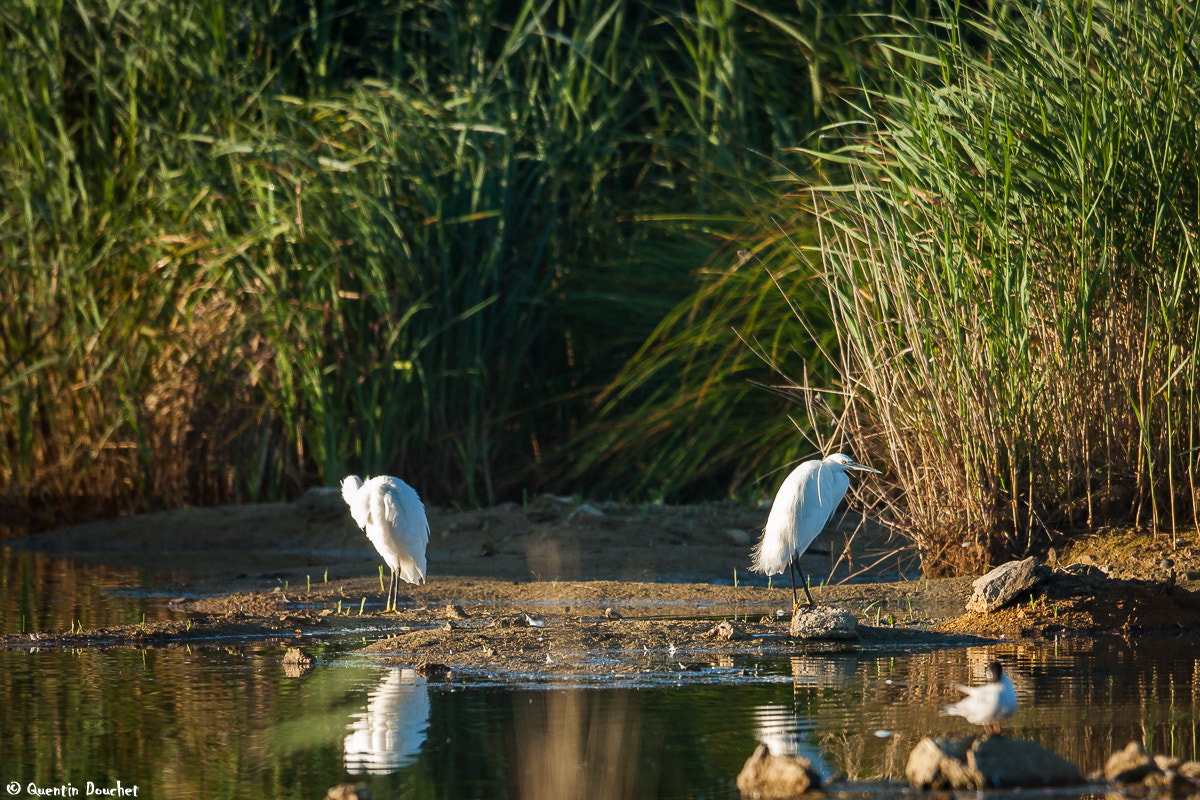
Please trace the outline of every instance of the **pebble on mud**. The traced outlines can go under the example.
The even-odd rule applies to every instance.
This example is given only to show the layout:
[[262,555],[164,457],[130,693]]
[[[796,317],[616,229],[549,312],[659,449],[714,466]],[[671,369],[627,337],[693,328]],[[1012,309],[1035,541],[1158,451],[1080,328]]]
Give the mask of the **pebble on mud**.
[[843,608],[831,606],[816,605],[798,607],[793,614],[788,632],[792,638],[805,639],[833,639],[842,640],[858,638],[857,618],[849,611]]
[[372,794],[366,783],[359,783],[357,784],[341,784],[330,788],[325,796],[325,800],[372,800]]
[[772,755],[765,744],[759,744],[754,752],[746,761],[736,780],[739,791],[743,797],[761,800],[771,800],[795,797],[811,790],[818,790],[821,785],[820,778],[808,760],[794,755]]
[[740,640],[745,638],[745,634],[728,620],[724,620],[706,632],[705,636],[731,641]]
[[443,664],[426,660],[418,662],[415,667],[417,674],[429,680],[439,680],[447,678],[452,674],[452,670],[447,666]]
[[607,619],[614,620],[618,620],[622,619],[622,615],[610,607],[606,607],[602,615]]
[[580,505],[568,514],[566,520],[568,524],[580,526],[598,525],[608,523],[607,515],[602,511],[586,503]]

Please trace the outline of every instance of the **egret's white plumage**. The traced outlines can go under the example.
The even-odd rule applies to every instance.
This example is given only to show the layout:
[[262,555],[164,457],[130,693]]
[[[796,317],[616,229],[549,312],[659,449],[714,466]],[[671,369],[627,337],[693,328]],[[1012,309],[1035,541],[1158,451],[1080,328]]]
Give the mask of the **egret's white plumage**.
[[[780,574],[791,567],[799,571],[798,561],[830,519],[849,487],[848,471],[880,472],[857,462],[838,452],[823,459],[804,462],[790,473],[781,486],[772,505],[762,538],[752,552],[752,570],[769,575]],[[812,600],[807,587],[807,581],[802,581],[810,604]],[[793,596],[796,603],[795,578],[793,573]]]
[[356,523],[362,528],[391,571],[386,610],[394,612],[397,592],[396,578],[398,574],[406,582],[423,585],[426,574],[426,552],[429,536],[429,526],[423,505],[414,489],[402,480],[388,476],[379,476],[363,482],[357,475],[345,477],[341,485],[342,495]]
[[1013,685],[1007,675],[1004,674],[1000,662],[992,661],[986,666],[988,683],[978,687],[957,686],[957,688],[968,695],[956,703],[943,706],[943,713],[964,717],[970,723],[984,726],[991,725],[998,733],[1000,720],[1013,715],[1017,710],[1017,698]]

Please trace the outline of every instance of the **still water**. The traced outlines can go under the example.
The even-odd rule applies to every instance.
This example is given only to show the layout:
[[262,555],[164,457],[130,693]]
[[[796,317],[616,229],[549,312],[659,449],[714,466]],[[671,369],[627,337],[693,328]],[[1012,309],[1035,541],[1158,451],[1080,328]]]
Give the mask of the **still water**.
[[[954,682],[981,682],[985,662],[1000,656],[1016,685],[1023,710],[1004,727],[1007,734],[1038,740],[1091,772],[1131,739],[1144,740],[1150,750],[1197,758],[1197,699],[1200,692],[1200,641],[1191,636],[906,650],[865,650],[850,654],[719,660],[697,671],[673,672],[671,659],[638,677],[580,683],[457,679],[429,681],[404,666],[391,667],[357,652],[362,636],[308,646],[318,663],[312,671],[290,678],[282,665],[283,643],[230,643],[201,649],[0,649],[0,796],[27,797],[58,788],[65,797],[118,789],[138,798],[322,798],[335,783],[366,781],[377,798],[736,798],[735,776],[759,740],[807,756],[821,772],[867,781],[866,796],[892,796],[879,781],[902,778],[907,755],[923,735],[966,734],[968,723],[938,715],[938,705],[957,699]],[[117,586],[112,615],[153,613],[163,602]],[[688,663],[704,663],[704,654],[693,654]]]

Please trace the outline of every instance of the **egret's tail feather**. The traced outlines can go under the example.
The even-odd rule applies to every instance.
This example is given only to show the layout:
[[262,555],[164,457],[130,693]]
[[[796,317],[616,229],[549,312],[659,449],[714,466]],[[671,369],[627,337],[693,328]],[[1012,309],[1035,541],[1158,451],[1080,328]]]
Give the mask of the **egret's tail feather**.
[[401,559],[399,565],[399,572],[402,579],[410,584],[421,585],[425,583],[426,566],[423,559]]
[[773,534],[769,524],[760,542],[751,550],[751,570],[768,575],[780,574],[785,571],[793,556],[794,546],[792,537],[784,535]]

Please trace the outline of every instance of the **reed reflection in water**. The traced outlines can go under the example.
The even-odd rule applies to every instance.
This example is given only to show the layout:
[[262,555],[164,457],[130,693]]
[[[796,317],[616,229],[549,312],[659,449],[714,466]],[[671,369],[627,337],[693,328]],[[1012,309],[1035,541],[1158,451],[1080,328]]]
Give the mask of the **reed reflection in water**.
[[375,689],[369,693],[365,711],[353,714],[344,743],[344,762],[347,772],[354,774],[389,774],[414,762],[426,737],[430,712],[430,698],[426,680],[413,669],[393,668],[387,670]]
[[557,798],[627,798],[643,796],[638,784],[653,785],[637,768],[640,758],[642,724],[639,705],[631,701],[628,691],[590,692],[577,690],[519,694],[515,703],[511,747],[514,768],[511,773],[512,795],[523,800],[553,800]]

